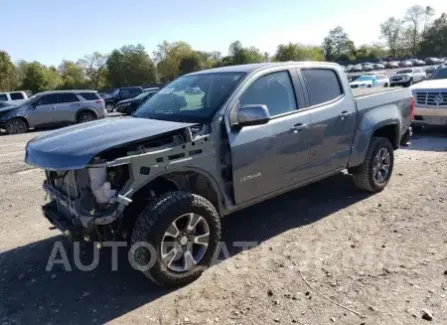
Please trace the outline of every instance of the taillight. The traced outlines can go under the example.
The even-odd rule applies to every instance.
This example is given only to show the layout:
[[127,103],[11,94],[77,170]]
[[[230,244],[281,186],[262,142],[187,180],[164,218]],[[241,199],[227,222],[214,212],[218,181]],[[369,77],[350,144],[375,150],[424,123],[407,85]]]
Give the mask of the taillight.
[[96,100],[96,103],[99,104],[103,104],[104,102],[104,100],[103,99],[100,99]]
[[415,101],[414,97],[412,97],[410,103],[410,119],[413,120],[414,120],[415,112]]

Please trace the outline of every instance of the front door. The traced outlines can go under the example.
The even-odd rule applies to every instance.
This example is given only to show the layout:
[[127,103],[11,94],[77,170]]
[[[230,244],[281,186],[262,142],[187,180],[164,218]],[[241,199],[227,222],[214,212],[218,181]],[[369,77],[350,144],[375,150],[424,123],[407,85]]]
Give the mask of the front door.
[[27,115],[29,124],[32,127],[37,127],[53,125],[54,123],[54,115],[56,111],[56,107],[58,102],[58,94],[48,94],[40,97],[36,103],[32,106],[28,107]]
[[298,110],[297,100],[289,71],[279,71],[260,76],[246,89],[239,99],[240,106],[255,104],[266,105],[272,118],[266,125],[248,126],[238,130],[229,129],[229,140],[231,148],[234,192],[236,204],[239,204],[300,182],[307,178],[305,170],[308,164],[310,151],[307,126],[310,122],[309,112]]
[[310,118],[309,133],[311,149],[310,160],[310,169],[312,176],[320,176],[346,167],[350,157],[352,144],[356,123],[356,105],[351,93],[346,94],[343,89],[340,78],[336,69],[302,69],[301,71],[306,85],[310,103]]

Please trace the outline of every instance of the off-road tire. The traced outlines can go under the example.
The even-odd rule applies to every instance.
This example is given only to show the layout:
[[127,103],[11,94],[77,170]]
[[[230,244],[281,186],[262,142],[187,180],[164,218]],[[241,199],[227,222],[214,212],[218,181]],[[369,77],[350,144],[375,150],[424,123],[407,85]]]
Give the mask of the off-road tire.
[[[133,228],[130,241],[132,250],[132,246],[138,243],[144,242],[150,245],[154,248],[156,253],[155,262],[149,270],[142,270],[143,273],[156,284],[168,287],[177,287],[185,285],[197,279],[212,263],[221,237],[221,219],[215,207],[206,199],[198,195],[186,192],[177,191],[163,194],[159,197],[150,202],[138,217]],[[210,236],[208,248],[202,260],[191,269],[182,273],[175,272],[167,268],[161,257],[161,243],[165,232],[169,226],[175,219],[184,214],[193,212],[201,215],[208,223],[210,230]],[[138,248],[133,253],[133,260],[138,265],[148,265],[151,260],[151,254],[149,250],[145,248]]]
[[19,118],[13,118],[6,123],[5,128],[6,132],[9,134],[19,134],[26,133],[28,129],[28,127],[27,123],[23,120]]
[[82,112],[78,115],[77,122],[80,123],[81,123],[93,121],[97,119],[96,115],[91,112]]
[[105,105],[106,110],[108,113],[112,113],[115,109],[116,107],[113,103],[109,103]]
[[[370,192],[376,193],[381,191],[385,188],[388,183],[389,179],[391,178],[394,164],[394,149],[391,143],[387,138],[379,137],[373,137],[372,139],[365,157],[365,161],[361,165],[357,167],[352,170],[354,183],[357,188]],[[386,180],[382,183],[378,183],[374,178],[373,171],[373,163],[377,153],[381,148],[386,148],[390,154],[391,160],[389,173]]]

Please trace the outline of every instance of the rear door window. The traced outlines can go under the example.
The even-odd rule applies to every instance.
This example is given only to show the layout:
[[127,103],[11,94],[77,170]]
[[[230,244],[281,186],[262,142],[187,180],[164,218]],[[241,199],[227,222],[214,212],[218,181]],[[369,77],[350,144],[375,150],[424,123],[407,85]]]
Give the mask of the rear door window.
[[86,100],[96,100],[100,99],[97,93],[91,92],[82,92],[84,93],[80,93],[79,95]]
[[24,95],[23,94],[19,92],[14,92],[16,93],[10,93],[11,100],[22,100],[24,99]]
[[8,101],[8,98],[6,94],[0,94],[0,101]]
[[311,104],[313,106],[329,102],[338,98],[343,95],[343,89],[337,74],[334,70],[330,69],[302,69],[302,73],[306,84],[307,89]]
[[132,96],[136,96],[140,94],[141,92],[142,94],[142,89],[138,88],[132,88],[131,90],[131,94]]
[[129,89],[122,89],[120,92],[120,96],[123,98],[127,98],[131,96],[131,93]]
[[78,102],[79,100],[77,96],[73,93],[61,93],[59,94],[58,95],[58,102],[61,103],[67,103]]

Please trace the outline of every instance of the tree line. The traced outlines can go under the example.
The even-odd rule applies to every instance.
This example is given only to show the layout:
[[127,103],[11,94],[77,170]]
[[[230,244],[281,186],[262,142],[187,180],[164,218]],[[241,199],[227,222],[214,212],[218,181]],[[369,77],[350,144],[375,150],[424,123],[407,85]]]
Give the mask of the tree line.
[[412,56],[447,56],[447,14],[443,13],[436,19],[433,8],[416,5],[407,9],[402,17],[391,17],[380,25],[381,37],[386,44],[363,45],[357,48],[343,28],[339,26],[329,31],[321,46],[307,45],[299,43],[279,44],[273,56],[254,47],[245,47],[238,41],[231,43],[226,57],[219,52],[207,52],[195,50],[187,42],[162,42],[150,56],[143,45],[126,45],[107,54],[95,52],[76,61],[63,60],[58,66],[48,66],[36,61],[31,62],[21,61],[13,63],[7,52],[0,50],[0,91],[19,90],[28,90],[33,93],[56,89],[93,89],[102,90],[131,85],[163,84],[171,81],[180,75],[209,68],[240,64],[274,61],[297,61],[308,60],[321,61],[325,60],[343,63],[363,61],[389,57],[400,58]]

